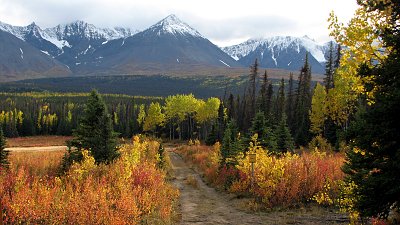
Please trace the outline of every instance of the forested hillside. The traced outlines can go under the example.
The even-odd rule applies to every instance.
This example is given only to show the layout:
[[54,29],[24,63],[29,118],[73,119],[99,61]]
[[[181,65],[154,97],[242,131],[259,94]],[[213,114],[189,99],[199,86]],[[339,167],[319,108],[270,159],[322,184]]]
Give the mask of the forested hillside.
[[[72,130],[76,128],[88,97],[88,93],[36,93],[22,93],[18,94],[0,93],[0,122],[7,137],[56,134],[61,135],[72,135]],[[134,133],[140,132],[137,119],[141,109],[153,102],[162,102],[163,98],[120,95],[109,95],[105,94],[104,98],[107,103],[107,106],[112,116],[114,124],[114,128],[124,137],[130,137]]]

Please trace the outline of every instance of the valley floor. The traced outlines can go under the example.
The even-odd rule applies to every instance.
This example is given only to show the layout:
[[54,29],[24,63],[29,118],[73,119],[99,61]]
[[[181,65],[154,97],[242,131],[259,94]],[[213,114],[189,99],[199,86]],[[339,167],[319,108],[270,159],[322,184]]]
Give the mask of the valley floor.
[[[185,162],[180,155],[174,152],[175,147],[167,147],[166,149],[171,161],[172,172],[172,183],[180,192],[180,199],[178,211],[178,223],[185,225],[188,224],[282,224],[349,224],[347,215],[338,213],[318,206],[308,206],[304,208],[279,210],[275,209],[269,212],[255,212],[249,209],[251,199],[245,198],[238,199],[235,195],[217,191],[213,188],[208,186],[202,179],[200,174],[190,165]],[[49,151],[62,150],[67,147],[59,145],[63,143],[59,140],[70,139],[70,137],[57,137],[49,142],[59,146],[51,146],[43,140],[49,141],[49,137],[31,137],[33,138],[13,139],[9,139],[10,144],[8,149],[12,151]],[[31,141],[31,144],[25,143]],[[43,144],[41,148],[39,143]]]

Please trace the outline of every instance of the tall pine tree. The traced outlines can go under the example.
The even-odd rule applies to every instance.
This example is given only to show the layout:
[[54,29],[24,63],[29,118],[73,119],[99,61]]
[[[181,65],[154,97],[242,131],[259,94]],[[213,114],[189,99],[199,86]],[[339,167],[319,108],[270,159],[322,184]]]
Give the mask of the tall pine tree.
[[233,163],[227,159],[234,157],[239,149],[236,148],[238,131],[235,120],[231,119],[228,123],[226,129],[225,129],[221,147],[221,166],[224,165],[231,163]]
[[310,138],[309,127],[310,129],[309,111],[311,107],[311,69],[308,62],[308,52],[306,55],[304,65],[301,69],[298,81],[298,85],[296,94],[295,113],[294,117],[295,127],[295,142],[300,145],[304,145],[307,144]]
[[388,24],[383,24],[374,32],[379,33],[386,46],[391,49],[390,53],[383,63],[379,64],[370,71],[365,72],[365,65],[360,72],[360,76],[368,76],[375,73],[373,85],[366,85],[366,92],[374,92],[375,103],[366,106],[366,110],[359,116],[355,123],[351,126],[350,131],[354,146],[353,150],[346,152],[347,159],[344,170],[350,180],[356,184],[355,192],[358,196],[355,206],[362,216],[370,216],[386,218],[391,210],[400,212],[400,122],[399,118],[400,106],[400,81],[399,77],[400,69],[400,3],[396,0],[391,0],[379,2],[373,1],[360,0],[359,3],[369,11],[387,18],[381,20]]
[[70,151],[70,157],[65,158],[67,165],[71,163],[71,160],[80,160],[80,153],[82,149],[89,149],[97,164],[98,163],[109,163],[115,159],[118,155],[117,142],[117,135],[113,130],[111,116],[108,114],[106,106],[101,96],[96,90],[92,90],[89,96],[89,98],[85,107],[84,113],[77,128],[73,133],[74,139],[70,141],[70,146],[77,148]]
[[268,124],[268,122],[264,115],[264,113],[260,111],[260,112],[256,113],[256,114],[252,122],[252,125],[249,131],[250,131],[249,135],[250,137],[254,135],[254,134],[258,134],[258,138],[257,140],[260,144],[263,147],[269,150],[270,151],[276,151],[277,145],[275,136],[271,128]]
[[277,123],[282,119],[282,117],[285,113],[285,83],[283,78],[282,77],[280,84],[277,95],[275,111],[275,116],[274,118]]
[[268,81],[268,77],[266,69],[263,76],[262,83],[260,89],[259,97],[258,102],[259,100],[258,107],[258,111],[261,111],[265,113],[267,110],[267,97]]
[[271,118],[273,113],[272,112],[273,100],[273,96],[274,94],[272,82],[269,82],[267,91],[266,100],[266,111],[264,112],[266,116],[267,120],[271,121],[273,119]]
[[333,76],[334,72],[333,51],[333,42],[331,41],[329,45],[329,53],[327,61],[325,63],[325,74],[324,83],[326,91],[329,91],[329,89],[333,88]]
[[256,110],[256,84],[258,73],[258,69],[259,63],[258,65],[258,60],[256,59],[253,65],[250,66],[249,82],[247,98],[245,102],[244,109],[245,114],[244,123],[244,128],[246,131],[249,127],[251,122],[254,117]]
[[338,44],[336,53],[336,57],[334,63],[334,69],[335,69],[339,68],[340,64],[341,56],[341,46],[342,45]]
[[236,109],[234,97],[232,93],[231,92],[228,99],[227,108],[227,114],[229,119],[235,119],[236,121],[237,117],[236,114],[236,110],[234,109]]
[[287,123],[288,123],[291,133],[293,133],[294,129],[294,121],[293,116],[294,118],[295,100],[294,82],[293,79],[293,73],[290,73],[290,76],[288,84],[288,93],[286,99],[287,99],[286,106]]
[[277,148],[276,148],[279,153],[283,153],[287,151],[293,151],[294,149],[294,142],[289,129],[288,124],[287,126],[286,116],[287,115],[283,114],[277,127],[275,131],[276,142],[277,144]]

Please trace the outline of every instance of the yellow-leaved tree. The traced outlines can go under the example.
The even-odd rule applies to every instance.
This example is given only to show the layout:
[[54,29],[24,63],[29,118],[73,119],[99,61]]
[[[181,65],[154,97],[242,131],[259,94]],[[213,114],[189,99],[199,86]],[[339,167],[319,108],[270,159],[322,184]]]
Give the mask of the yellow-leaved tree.
[[[388,54],[389,48],[384,48],[382,40],[376,31],[382,29],[385,23],[381,23],[383,19],[383,15],[372,11],[368,11],[365,7],[357,9],[352,19],[345,25],[339,21],[336,15],[332,12],[328,20],[329,24],[330,34],[338,44],[346,47],[342,49],[342,56],[339,68],[335,71],[334,82],[334,87],[328,91],[327,111],[336,124],[345,129],[347,128],[350,116],[354,113],[356,101],[359,95],[365,92],[365,86],[373,82],[374,73],[363,77],[358,75],[358,71],[361,65],[371,66],[384,60]],[[366,93],[368,98],[369,103],[374,103],[373,92]]]
[[157,127],[160,126],[162,126],[165,120],[165,116],[161,111],[161,107],[159,103],[157,102],[152,102],[149,107],[148,110],[147,115],[145,118],[143,126],[143,130],[146,131],[151,131],[155,132]]
[[324,86],[323,86],[319,83],[317,83],[312,100],[310,113],[309,113],[311,125],[310,126],[310,130],[312,133],[317,135],[322,133],[326,116],[326,92]]

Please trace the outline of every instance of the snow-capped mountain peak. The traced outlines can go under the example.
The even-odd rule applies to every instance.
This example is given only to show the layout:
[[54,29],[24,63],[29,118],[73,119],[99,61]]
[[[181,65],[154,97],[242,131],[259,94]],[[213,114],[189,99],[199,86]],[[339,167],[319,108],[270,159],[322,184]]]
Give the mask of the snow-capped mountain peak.
[[177,35],[175,34],[185,35],[189,34],[190,35],[198,37],[203,37],[199,32],[194,29],[184,22],[179,19],[176,15],[172,14],[165,18],[149,28],[149,30],[157,32],[158,35],[165,34],[170,34]]
[[327,50],[326,46],[315,41],[307,36],[302,37],[282,36],[274,36],[276,37],[250,39],[237,45],[221,48],[225,52],[241,64],[250,65],[257,58],[261,66],[268,68],[281,68],[291,70],[298,70],[303,65],[306,52],[309,52],[309,62],[314,72],[322,74],[324,71],[325,54]]
[[1,22],[0,23],[0,30],[2,30],[12,34],[13,35],[22,40],[24,40],[24,37],[27,32],[27,27],[17,26],[13,26],[9,24]]
[[222,48],[226,53],[236,60],[246,56],[257,49],[261,48],[268,49],[276,51],[284,50],[290,47],[294,49],[299,53],[302,47],[309,52],[316,60],[322,63],[326,61],[324,56],[323,45],[318,44],[313,40],[307,36],[301,37],[303,38],[288,36],[273,36],[275,37],[263,38],[258,38],[250,39],[240,44],[232,46]]
[[[67,38],[73,36],[78,36],[83,37],[89,39],[103,39],[110,40],[125,37],[125,35],[132,35],[132,32],[127,32],[121,29],[120,30],[105,28],[98,28],[92,24],[87,23],[79,20],[74,22],[66,24],[59,25],[55,27],[46,29],[44,30],[51,36],[56,36],[59,40]],[[118,31],[123,31],[122,33]]]

